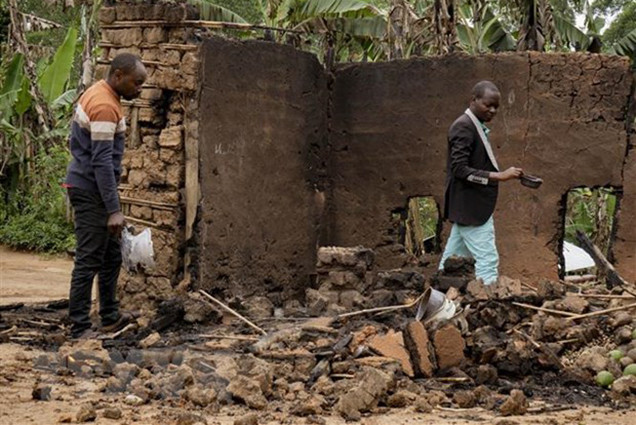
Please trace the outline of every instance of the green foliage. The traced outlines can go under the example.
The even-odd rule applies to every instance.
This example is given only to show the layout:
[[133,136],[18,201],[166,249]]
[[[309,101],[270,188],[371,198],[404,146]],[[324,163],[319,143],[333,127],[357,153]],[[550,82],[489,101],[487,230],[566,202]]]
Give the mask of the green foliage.
[[64,190],[61,186],[69,159],[69,155],[65,147],[55,147],[46,154],[42,153],[35,157],[33,163],[33,176],[46,176],[39,179],[29,179],[32,183],[27,187],[23,187],[12,193],[3,188],[0,200],[0,243],[19,249],[26,249],[44,252],[62,252],[74,246],[73,225],[67,222]]
[[636,29],[636,3],[632,2],[633,3],[626,4],[619,14],[610,25],[608,29],[603,33],[602,38],[605,45],[610,47],[621,41],[625,37]]
[[77,42],[78,30],[72,26],[68,31],[64,41],[61,46],[57,49],[52,61],[45,69],[39,80],[40,89],[46,101],[50,103],[62,94],[69,79],[73,63]]
[[613,189],[609,188],[589,189],[591,188],[577,188],[569,191],[567,197],[567,207],[565,219],[565,230],[564,239],[569,242],[577,244],[576,233],[577,229],[585,234],[606,254],[609,250],[617,203],[617,198]]
[[59,47],[49,64],[43,61],[39,69],[38,83],[48,105],[55,114],[54,128],[43,134],[34,113],[35,104],[29,92],[29,81],[24,72],[24,58],[18,53],[8,60],[3,73],[4,77],[0,89],[0,191],[0,242],[16,248],[40,251],[64,251],[73,245],[72,226],[66,221],[64,193],[60,185],[64,178],[69,158],[66,145],[72,103],[75,96],[75,89],[62,92],[69,84],[78,35],[77,29],[70,27],[65,40]]
[[248,23],[245,19],[237,13],[217,4],[212,0],[188,0],[190,4],[196,5],[200,12],[200,16],[202,20],[217,21],[237,23]]

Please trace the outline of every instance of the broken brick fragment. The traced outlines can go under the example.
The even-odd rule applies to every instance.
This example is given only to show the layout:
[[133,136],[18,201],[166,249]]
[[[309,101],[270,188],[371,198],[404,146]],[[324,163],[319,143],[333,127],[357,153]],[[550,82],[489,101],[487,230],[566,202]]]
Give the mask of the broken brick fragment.
[[464,354],[465,342],[458,328],[451,324],[448,324],[436,331],[433,340],[438,366],[441,370],[461,365],[465,359]]
[[420,321],[412,321],[406,326],[404,334],[404,340],[406,347],[409,352],[414,371],[416,375],[423,376],[428,378],[432,376],[435,368],[433,355],[429,347],[431,346],[427,332],[423,325]]
[[369,342],[369,348],[383,356],[395,359],[399,361],[403,371],[407,376],[412,377],[414,376],[414,371],[411,363],[410,356],[404,345],[404,341],[402,332],[389,331],[386,335],[375,335]]

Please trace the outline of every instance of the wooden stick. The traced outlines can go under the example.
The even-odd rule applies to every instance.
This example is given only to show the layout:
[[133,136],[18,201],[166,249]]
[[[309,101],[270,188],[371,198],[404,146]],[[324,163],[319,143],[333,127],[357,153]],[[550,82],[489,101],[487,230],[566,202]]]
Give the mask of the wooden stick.
[[363,314],[389,311],[393,311],[402,309],[414,307],[420,301],[424,294],[422,294],[412,302],[408,304],[389,306],[366,309],[354,312],[347,313],[341,314],[337,316],[338,319],[343,318],[350,317]]
[[[161,49],[172,50],[187,50],[189,51],[196,50],[200,47],[195,44],[186,44],[164,43],[155,44],[147,43],[142,43],[137,47],[144,48],[155,48],[157,47]],[[104,48],[118,48],[122,46],[114,43],[106,42],[100,42],[97,46]]]
[[0,331],[0,335],[9,335],[13,333],[17,330],[17,326],[13,325],[11,328]]
[[534,287],[526,283],[522,282],[521,281],[521,285],[535,292],[537,292],[537,289]]
[[573,293],[572,295],[585,298],[611,299],[631,299],[636,298],[636,296],[630,295],[602,294],[587,294]]
[[259,341],[259,338],[254,337],[240,336],[230,336],[226,335],[210,334],[201,334],[198,336],[202,338],[219,339],[237,340],[240,341]]
[[140,205],[143,205],[155,207],[161,209],[166,208],[164,209],[171,210],[180,206],[178,204],[162,202],[140,199],[135,198],[126,196],[120,196],[120,200],[122,201]]
[[592,258],[598,267],[604,271],[607,278],[606,282],[609,289],[615,286],[619,286],[626,292],[632,295],[636,296],[636,293],[633,292],[627,289],[628,283],[619,274],[601,251],[585,234],[578,230],[576,232],[576,237],[581,246]]
[[560,369],[564,369],[564,366],[560,359],[548,348],[543,345],[538,343],[531,337],[523,332],[519,331],[520,330],[515,330],[515,334],[516,333],[520,335],[526,339],[535,347],[541,351],[549,357]]
[[436,381],[441,382],[452,382],[450,383],[458,382],[460,383],[470,381],[471,379],[472,378],[464,377],[437,377],[439,378],[434,378]]
[[156,223],[128,216],[125,216],[125,220],[144,225],[150,227],[159,228],[160,226]]
[[613,312],[635,308],[636,308],[636,302],[628,305],[606,309],[590,313],[580,315],[576,315],[572,317],[569,317],[565,320],[575,320],[602,315]]
[[572,317],[577,316],[577,314],[575,313],[568,312],[564,311],[545,308],[541,307],[537,307],[532,305],[521,303],[516,302],[512,302],[513,305],[521,307],[535,310],[543,312],[555,314]]
[[221,307],[247,324],[251,327],[264,335],[267,335],[267,332],[243,316],[220,301],[213,297],[205,291],[201,289],[199,292],[200,293]]
[[597,279],[596,275],[587,274],[589,275],[575,276],[565,276],[564,281],[571,284],[582,283],[592,281]]
[[150,26],[175,27],[197,27],[215,29],[231,29],[247,31],[254,30],[269,30],[273,31],[297,33],[302,34],[307,32],[298,30],[249,24],[245,23],[240,23],[216,21],[190,20],[177,21],[157,20],[150,20],[148,21],[118,21],[111,24],[101,26],[102,29],[109,29],[126,28]]

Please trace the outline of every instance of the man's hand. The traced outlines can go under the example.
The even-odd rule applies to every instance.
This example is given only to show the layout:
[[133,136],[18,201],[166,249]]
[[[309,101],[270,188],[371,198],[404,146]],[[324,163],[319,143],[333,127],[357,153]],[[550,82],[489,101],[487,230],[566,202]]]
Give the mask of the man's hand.
[[494,180],[499,181],[507,181],[512,179],[516,179],[520,178],[523,174],[523,169],[515,167],[511,167],[506,170],[502,172],[491,172],[489,177]]
[[108,230],[111,234],[116,236],[120,235],[123,229],[125,222],[124,216],[122,212],[118,211],[109,215],[107,226]]

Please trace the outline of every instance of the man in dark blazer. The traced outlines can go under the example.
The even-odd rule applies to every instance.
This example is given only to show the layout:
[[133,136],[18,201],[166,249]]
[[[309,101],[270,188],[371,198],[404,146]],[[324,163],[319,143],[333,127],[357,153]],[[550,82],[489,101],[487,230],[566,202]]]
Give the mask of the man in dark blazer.
[[441,270],[446,259],[451,256],[473,257],[476,261],[475,269],[476,277],[482,279],[485,284],[491,284],[498,279],[498,255],[495,242],[494,222],[492,217],[497,199],[499,182],[519,178],[523,173],[520,168],[511,167],[501,173],[488,138],[489,129],[483,124],[493,119],[499,106],[500,93],[497,87],[490,81],[481,81],[473,87],[470,106],[450,127],[448,137],[448,151],[444,217],[453,223],[450,236],[445,248],[439,267]]

